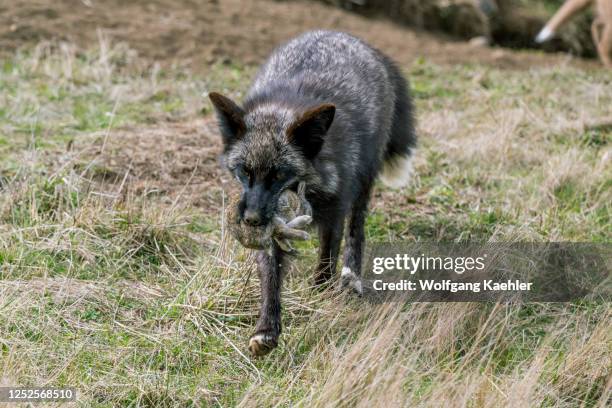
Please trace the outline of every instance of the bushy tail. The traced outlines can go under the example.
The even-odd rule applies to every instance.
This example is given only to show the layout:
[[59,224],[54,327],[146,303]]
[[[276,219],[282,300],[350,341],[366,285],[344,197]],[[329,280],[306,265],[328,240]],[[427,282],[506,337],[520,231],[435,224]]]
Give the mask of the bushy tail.
[[393,120],[390,137],[386,147],[382,171],[380,175],[381,181],[386,185],[392,188],[400,188],[408,184],[412,173],[412,152],[416,144],[416,137],[413,114],[413,108],[408,85],[397,66],[389,59],[385,57],[384,61],[389,74],[389,78],[393,85],[395,93],[395,104]]
[[410,180],[413,170],[412,161],[412,157],[411,153],[406,155],[395,155],[388,158],[384,161],[382,172],[380,175],[381,180],[386,186],[397,189],[406,186]]

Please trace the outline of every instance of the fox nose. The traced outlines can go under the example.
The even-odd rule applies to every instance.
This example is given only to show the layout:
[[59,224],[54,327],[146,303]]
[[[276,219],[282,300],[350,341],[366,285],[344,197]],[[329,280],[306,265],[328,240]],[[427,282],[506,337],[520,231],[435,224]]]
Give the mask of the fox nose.
[[261,225],[261,218],[258,212],[257,211],[249,210],[245,210],[243,218],[244,222],[248,225],[253,226],[257,226]]

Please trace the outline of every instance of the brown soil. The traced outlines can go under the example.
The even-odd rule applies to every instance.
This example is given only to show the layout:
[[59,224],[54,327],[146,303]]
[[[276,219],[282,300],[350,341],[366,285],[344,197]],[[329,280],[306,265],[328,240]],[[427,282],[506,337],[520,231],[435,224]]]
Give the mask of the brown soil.
[[371,19],[316,2],[309,1],[225,0],[196,1],[192,0],[134,0],[130,1],[108,0],[14,0],[0,5],[0,55],[13,52],[17,48],[52,39],[66,40],[85,46],[97,43],[100,29],[114,41],[126,42],[148,60],[169,66],[174,63],[199,71],[205,71],[207,66],[214,61],[233,61],[250,64],[260,63],[274,46],[295,35],[308,29],[323,28],[347,31],[362,37],[392,56],[402,64],[407,64],[419,57],[425,57],[439,63],[476,62],[515,69],[541,65],[552,65],[567,62],[585,67],[596,66],[596,62],[571,58],[564,54],[544,55],[533,52],[474,47],[465,42],[452,41],[446,38],[402,27],[383,19]]
[[131,196],[145,196],[158,199],[167,205],[194,206],[216,215],[220,215],[223,191],[234,187],[227,174],[223,173],[218,162],[218,156],[221,150],[221,138],[218,132],[215,120],[210,117],[181,123],[159,123],[151,127],[127,127],[106,132],[99,132],[78,139],[71,148],[72,152],[66,155],[55,166],[65,166],[66,162],[72,163],[74,168],[87,179],[93,181],[93,188],[114,199],[126,199]]

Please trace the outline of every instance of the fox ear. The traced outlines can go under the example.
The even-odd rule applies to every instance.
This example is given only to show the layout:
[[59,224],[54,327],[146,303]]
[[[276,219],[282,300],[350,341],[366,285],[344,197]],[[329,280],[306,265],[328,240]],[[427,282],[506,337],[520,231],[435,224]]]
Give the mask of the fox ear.
[[246,130],[244,119],[245,112],[235,103],[230,99],[216,92],[209,93],[209,97],[215,108],[224,145],[226,149],[230,146],[244,134]]
[[336,107],[332,104],[323,104],[308,110],[287,129],[287,137],[290,142],[299,148],[308,159],[314,158],[320,151],[324,141],[324,137],[332,124],[335,115]]

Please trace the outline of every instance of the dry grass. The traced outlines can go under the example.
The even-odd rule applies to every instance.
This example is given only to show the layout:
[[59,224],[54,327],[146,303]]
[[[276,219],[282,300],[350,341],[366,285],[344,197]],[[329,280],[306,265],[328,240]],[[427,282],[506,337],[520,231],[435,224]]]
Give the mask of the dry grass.
[[[302,254],[287,278],[283,294],[284,331],[280,348],[265,359],[251,360],[244,347],[257,317],[258,288],[252,257],[224,235],[221,218],[227,185],[215,162],[219,144],[209,116],[198,118],[202,93],[213,87],[238,92],[249,81],[253,68],[213,67],[205,78],[147,68],[123,46],[111,46],[102,39],[99,49],[83,53],[67,45],[45,45],[6,62],[0,82],[2,180],[0,206],[0,384],[77,386],[81,406],[556,406],[607,406],[611,397],[612,335],[609,303],[503,305],[497,304],[365,304],[347,295],[314,292],[309,285],[316,249],[313,243],[300,246]],[[369,239],[464,241],[568,240],[610,242],[610,128],[589,126],[592,120],[609,115],[612,104],[611,79],[605,71],[582,72],[565,66],[510,73],[476,65],[444,67],[421,61],[406,69],[415,91],[422,140],[414,184],[404,192],[376,189],[368,230]]]

